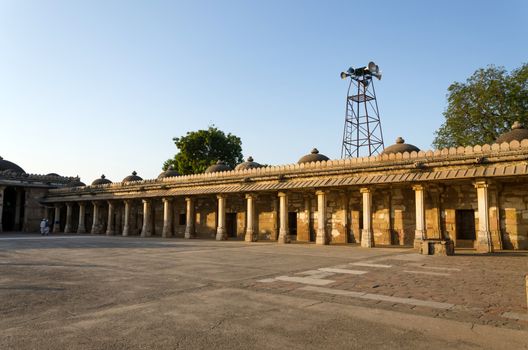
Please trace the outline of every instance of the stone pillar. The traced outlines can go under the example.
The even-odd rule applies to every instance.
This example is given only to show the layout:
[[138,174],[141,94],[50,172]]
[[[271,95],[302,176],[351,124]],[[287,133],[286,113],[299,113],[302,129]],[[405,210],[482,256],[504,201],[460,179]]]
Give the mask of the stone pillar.
[[77,232],[79,234],[86,233],[85,222],[85,203],[83,202],[79,202],[79,216]]
[[0,232],[4,231],[3,230],[2,223],[3,209],[4,195],[4,191],[5,187],[4,186],[0,186]]
[[186,199],[185,197],[186,205],[186,223],[185,236],[184,236],[186,239],[195,238],[195,216],[194,201],[192,197],[187,197]]
[[59,204],[55,204],[55,211],[53,227],[53,233],[60,233],[60,210],[61,208]]
[[478,211],[478,219],[479,225],[477,234],[476,247],[476,251],[486,253],[489,252],[493,252],[493,248],[491,238],[489,215],[488,192],[488,184],[484,181],[477,181],[475,184],[475,188],[477,189]]
[[316,239],[316,244],[324,245],[328,243],[328,239],[326,229],[326,210],[327,212],[326,203],[326,191],[316,191],[317,198],[318,208],[317,216],[318,214],[318,222],[317,220],[318,225]]
[[73,204],[69,202],[67,203],[66,204],[66,221],[64,231],[64,233],[72,233],[72,214]]
[[108,215],[107,226],[106,235],[114,235],[115,233],[114,225],[115,223],[114,216],[114,212],[115,206],[113,202],[109,201],[108,202]]
[[414,244],[414,248],[419,249],[421,248],[421,242],[425,239],[426,235],[425,226],[425,214],[424,191],[424,187],[421,185],[415,185],[412,187],[415,192],[416,223]]
[[143,224],[141,232],[141,237],[149,237],[152,235],[151,220],[151,204],[150,200],[146,199],[142,199],[143,205]]
[[128,236],[130,233],[130,214],[131,200],[124,200],[124,222],[122,236]]
[[216,240],[225,240],[227,239],[227,235],[225,226],[226,214],[226,199],[224,195],[219,195],[217,196],[218,202],[218,212]]
[[368,188],[361,188],[360,191],[362,193],[363,211],[363,225],[361,233],[361,246],[363,247],[370,248],[374,247],[374,241],[372,227],[372,216],[371,212],[372,200],[372,191]]
[[172,224],[173,220],[172,205],[172,198],[163,198],[162,200],[164,205],[163,218],[163,222],[162,237],[165,238],[171,237],[172,233]]
[[19,188],[17,188],[16,193],[15,216],[15,225],[14,227],[15,231],[16,231],[20,230],[20,216],[21,212],[22,196],[23,190]]
[[290,243],[289,223],[288,220],[288,198],[287,193],[281,192],[278,193],[279,201],[279,219],[280,223],[278,239],[277,238],[278,243]]
[[248,242],[253,242],[258,240],[258,232],[256,232],[254,227],[255,219],[255,207],[254,202],[255,196],[252,194],[246,194],[247,206],[246,226],[245,241]]
[[99,207],[98,203],[94,201],[93,204],[93,221],[91,230],[91,234],[96,234],[100,233],[99,230],[99,220],[100,222],[99,213]]

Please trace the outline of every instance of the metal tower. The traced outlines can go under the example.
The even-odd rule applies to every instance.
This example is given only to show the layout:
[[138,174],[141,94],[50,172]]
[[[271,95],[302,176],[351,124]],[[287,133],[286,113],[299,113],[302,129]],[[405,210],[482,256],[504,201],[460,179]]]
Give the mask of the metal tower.
[[381,79],[381,73],[378,66],[373,62],[369,62],[368,66],[355,69],[351,67],[345,72],[340,73],[342,80],[350,77],[350,81],[347,94],[345,123],[344,127],[341,157],[344,158],[376,155],[384,149],[384,144],[380,118],[374,85],[373,78]]

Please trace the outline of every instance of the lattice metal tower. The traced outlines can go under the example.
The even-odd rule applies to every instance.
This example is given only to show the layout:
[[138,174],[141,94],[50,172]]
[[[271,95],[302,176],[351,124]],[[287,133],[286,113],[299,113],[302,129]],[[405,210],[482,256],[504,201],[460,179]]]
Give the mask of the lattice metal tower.
[[340,73],[342,79],[350,78],[347,95],[345,123],[344,127],[341,157],[345,158],[376,155],[384,149],[384,143],[379,112],[373,80],[373,76],[381,80],[381,73],[378,66],[373,62],[369,62],[368,66],[355,69],[351,67],[345,72]]

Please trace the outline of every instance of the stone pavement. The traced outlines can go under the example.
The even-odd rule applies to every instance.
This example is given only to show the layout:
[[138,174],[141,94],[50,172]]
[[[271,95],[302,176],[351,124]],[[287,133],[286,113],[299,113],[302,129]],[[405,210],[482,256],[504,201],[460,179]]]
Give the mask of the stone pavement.
[[46,349],[215,348],[411,348],[528,348],[528,324],[524,276],[528,271],[528,252],[475,255],[468,251],[452,257],[421,256],[408,249],[390,248],[365,249],[355,246],[319,246],[308,244],[280,245],[262,242],[254,243],[128,237],[80,236],[39,236],[2,234],[0,240],[0,349]]

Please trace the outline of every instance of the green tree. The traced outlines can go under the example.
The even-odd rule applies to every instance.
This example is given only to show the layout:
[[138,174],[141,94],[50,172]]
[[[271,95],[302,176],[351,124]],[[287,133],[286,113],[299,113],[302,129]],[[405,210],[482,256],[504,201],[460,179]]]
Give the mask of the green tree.
[[524,64],[520,68],[513,70],[510,74],[502,67],[490,66],[479,69],[464,83],[455,82],[449,86],[447,95],[448,105],[444,113],[445,120],[441,127],[436,131],[433,146],[437,148],[474,145],[478,144],[491,143],[502,133],[510,130],[513,123],[518,120],[526,126],[528,122],[528,64]]
[[206,130],[201,130],[189,132],[184,136],[172,138],[179,151],[173,158],[164,162],[163,166],[163,170],[167,170],[171,166],[182,175],[201,173],[205,171],[205,169],[219,160],[223,161],[232,168],[243,161],[241,142],[240,138],[230,133],[226,134],[213,125]]

